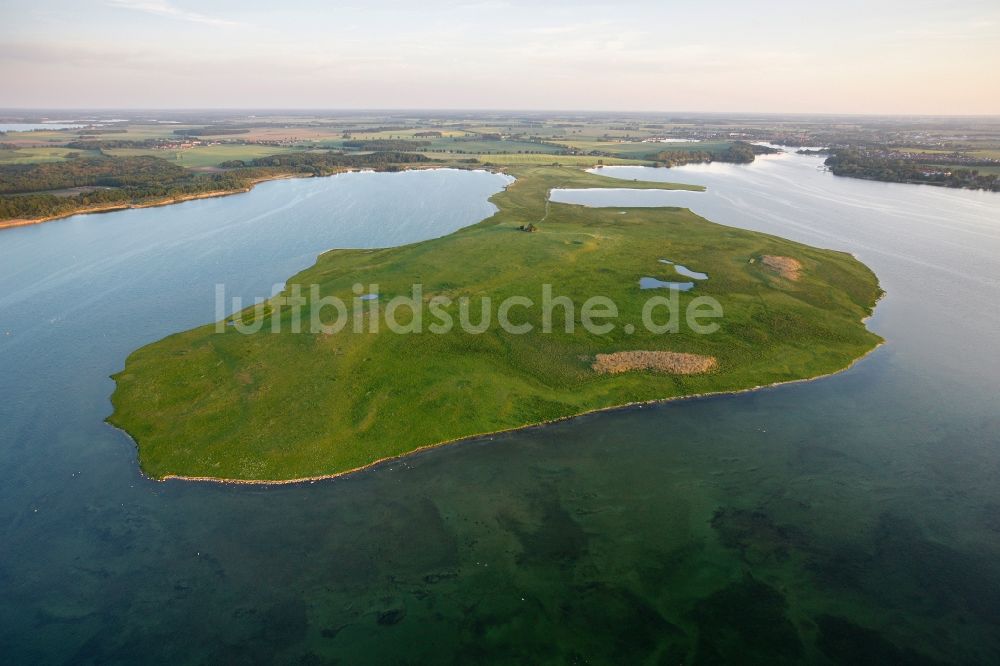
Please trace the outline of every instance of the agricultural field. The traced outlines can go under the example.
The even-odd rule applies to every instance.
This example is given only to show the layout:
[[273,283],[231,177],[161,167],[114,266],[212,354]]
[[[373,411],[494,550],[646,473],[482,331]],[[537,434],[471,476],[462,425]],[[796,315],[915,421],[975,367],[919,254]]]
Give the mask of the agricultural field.
[[279,154],[284,154],[297,151],[288,147],[252,144],[226,144],[173,149],[140,148],[104,149],[105,154],[123,157],[141,155],[147,155],[157,157],[186,168],[196,169],[216,166],[223,162],[231,160],[247,160]]
[[1000,147],[996,148],[983,150],[970,150],[967,154],[973,157],[987,159],[1000,160]]
[[98,156],[97,151],[80,150],[63,147],[25,147],[16,149],[0,149],[0,165],[13,164],[25,164],[55,162],[66,160],[68,155],[89,156]]
[[68,141],[75,139],[77,135],[76,131],[64,130],[35,130],[37,131],[15,132],[0,133],[0,143],[12,144],[21,147],[40,147],[65,144]]

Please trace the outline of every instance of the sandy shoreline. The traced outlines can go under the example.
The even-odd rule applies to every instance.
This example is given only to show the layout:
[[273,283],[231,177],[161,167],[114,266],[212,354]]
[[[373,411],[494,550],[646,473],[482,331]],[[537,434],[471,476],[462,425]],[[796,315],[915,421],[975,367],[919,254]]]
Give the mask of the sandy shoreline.
[[[593,414],[638,408],[692,399],[729,396],[794,384],[816,381],[848,371],[886,344],[884,340],[843,368],[821,375],[772,383],[731,391],[717,391],[641,401],[592,409],[574,414],[525,425],[469,435],[422,446],[405,453],[378,459],[358,467],[334,473],[288,479],[237,479],[207,476],[192,476],[169,474],[159,478],[149,476],[139,467],[140,474],[153,481],[164,482],[172,480],[233,485],[286,485],[310,483],[338,478],[360,473],[381,465],[397,461],[441,447],[489,437],[542,427]],[[110,423],[106,424],[126,434],[134,443],[138,452],[138,443],[127,431]]]

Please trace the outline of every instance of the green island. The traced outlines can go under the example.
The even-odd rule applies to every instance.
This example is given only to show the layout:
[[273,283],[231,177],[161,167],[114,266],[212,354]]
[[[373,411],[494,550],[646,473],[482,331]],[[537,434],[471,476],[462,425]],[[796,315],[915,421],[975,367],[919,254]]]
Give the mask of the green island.
[[[221,325],[212,324],[174,335],[135,351],[117,376],[110,423],[128,432],[137,442],[141,469],[153,478],[181,477],[248,482],[275,482],[334,476],[446,442],[539,424],[596,410],[703,394],[737,391],[826,375],[846,368],[881,343],[863,324],[881,294],[876,276],[853,256],[710,222],[683,208],[591,208],[548,201],[553,188],[702,189],[694,186],[614,180],[570,166],[520,164],[507,169],[517,180],[490,200],[499,208],[493,216],[442,238],[379,250],[334,250],[321,255],[315,265],[288,280],[284,298],[298,286],[306,297],[301,313],[305,320],[322,305],[313,296],[356,302],[358,285],[378,285],[380,304],[410,293],[414,282],[423,285],[422,302],[445,296],[452,300],[443,310],[458,321],[460,299],[470,299],[473,323],[480,320],[479,302],[487,296],[496,304],[513,295],[531,298],[537,306],[511,309],[511,321],[534,326],[530,333],[514,334],[494,325],[477,334],[456,326],[446,333],[357,332],[350,324],[337,333],[292,331],[289,308],[267,306],[261,331],[246,335],[235,326],[255,319],[252,307]],[[724,308],[715,333],[700,334],[683,325],[677,332],[654,332],[638,324],[630,335],[625,324],[642,322],[643,305],[654,295],[676,297],[681,313],[698,297],[712,297]],[[598,358],[631,353],[669,353],[712,361],[690,373],[640,365],[599,373]],[[666,258],[710,275],[689,292],[638,288],[643,275],[671,279]],[[596,295],[609,297],[619,311],[612,331],[598,335],[583,328],[581,304]],[[564,308],[554,307],[552,332],[543,332],[542,287],[573,302],[574,331],[565,331]]]

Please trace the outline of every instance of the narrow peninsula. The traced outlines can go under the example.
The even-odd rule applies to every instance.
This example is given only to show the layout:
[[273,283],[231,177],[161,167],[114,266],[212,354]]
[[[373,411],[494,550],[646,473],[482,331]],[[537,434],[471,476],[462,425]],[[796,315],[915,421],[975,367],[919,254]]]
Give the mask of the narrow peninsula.
[[[513,297],[529,298],[537,305],[512,307],[507,314],[519,329],[514,333],[494,324],[477,333],[457,325],[444,332],[396,333],[383,326],[375,333],[349,325],[336,332],[292,329],[288,307],[249,308],[224,321],[177,334],[133,352],[118,375],[110,422],[128,432],[137,442],[142,470],[154,478],[178,477],[246,482],[276,482],[334,476],[434,445],[630,404],[751,388],[826,375],[846,368],[881,342],[864,324],[881,293],[875,274],[847,253],[818,249],[770,235],[714,224],[683,208],[591,208],[548,201],[553,188],[615,188],[702,189],[694,186],[614,180],[570,166],[519,165],[508,170],[517,180],[491,199],[499,210],[491,217],[447,236],[405,246],[374,250],[334,250],[321,255],[314,266],[289,279],[282,298],[302,293],[301,315],[305,320],[331,296],[350,304],[359,301],[357,285],[379,285],[367,308],[410,293],[420,283],[422,304],[437,303],[438,311],[459,322],[461,302],[471,303],[471,321],[481,322],[480,301],[488,296],[495,305]],[[644,308],[652,295],[673,298],[681,313],[707,296],[722,307],[710,333],[683,326],[666,332],[642,326]],[[583,303],[596,296],[608,298],[618,310],[610,331],[596,333],[584,325]],[[640,289],[640,279],[676,280],[681,269],[707,274],[691,290]],[[541,302],[544,285],[572,306],[554,308],[555,324],[548,333]],[[261,318],[261,330],[247,334],[245,323]]]

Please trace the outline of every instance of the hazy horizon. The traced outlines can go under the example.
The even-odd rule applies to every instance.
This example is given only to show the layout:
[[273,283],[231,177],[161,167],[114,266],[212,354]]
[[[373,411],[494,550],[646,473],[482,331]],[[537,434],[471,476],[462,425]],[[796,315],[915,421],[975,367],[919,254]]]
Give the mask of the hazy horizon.
[[130,106],[113,107],[37,106],[10,106],[0,108],[0,114],[51,112],[65,113],[72,112],[109,114],[114,112],[179,114],[194,113],[224,114],[247,113],[278,115],[285,113],[298,115],[317,114],[347,115],[352,114],[430,114],[434,113],[479,115],[536,114],[540,116],[560,114],[572,115],[649,116],[680,115],[703,116],[729,116],[735,118],[773,117],[788,118],[867,118],[985,119],[1000,118],[1000,113],[969,113],[963,114],[905,113],[825,112],[799,112],[720,110],[715,111],[668,109],[637,110],[633,109],[529,108],[393,107],[269,107],[152,107]]
[[1000,66],[1000,5],[982,0],[962,0],[949,4],[892,0],[875,7],[856,1],[808,7],[786,2],[740,3],[730,0],[698,5],[634,2],[626,6],[587,2],[534,4],[493,0],[420,4],[386,1],[332,7],[310,0],[290,0],[276,7],[261,0],[201,2],[186,0],[106,0],[91,2],[9,0],[0,25],[0,73],[6,82],[0,108],[39,110],[266,110],[559,111],[589,112],[952,116],[1000,114],[1000,86],[990,84]]

